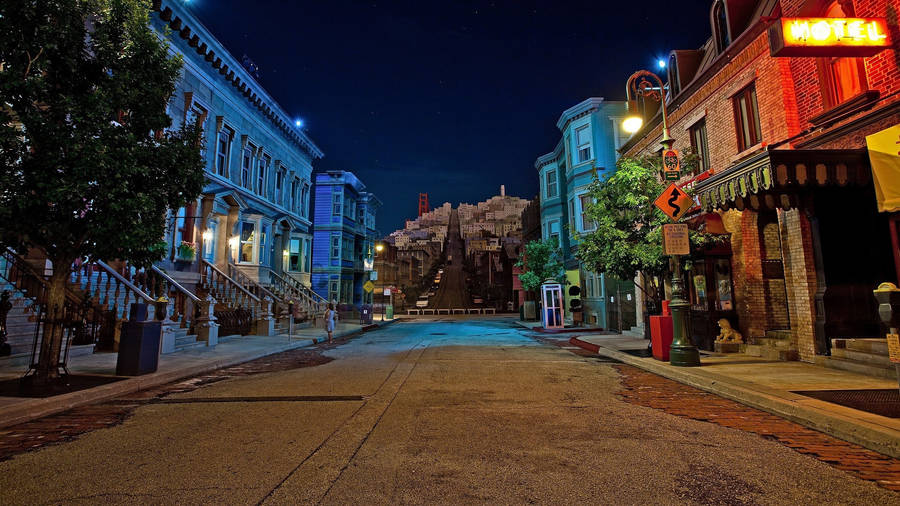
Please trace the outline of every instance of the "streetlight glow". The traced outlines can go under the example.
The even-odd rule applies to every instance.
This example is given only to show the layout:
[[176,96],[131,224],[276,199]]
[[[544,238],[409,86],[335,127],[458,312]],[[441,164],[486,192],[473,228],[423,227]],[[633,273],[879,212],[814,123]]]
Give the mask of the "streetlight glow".
[[375,247],[376,252],[380,252],[384,250],[384,245],[379,243],[380,244],[376,244]]
[[658,62],[658,66],[661,70],[662,69],[666,67],[666,63],[665,60],[661,59],[659,59]]
[[304,124],[303,120],[301,119],[296,119],[295,122],[295,126],[299,128],[302,128]]
[[624,130],[628,133],[632,134],[638,131],[642,127],[643,121],[640,116],[629,116],[623,121],[622,125]]

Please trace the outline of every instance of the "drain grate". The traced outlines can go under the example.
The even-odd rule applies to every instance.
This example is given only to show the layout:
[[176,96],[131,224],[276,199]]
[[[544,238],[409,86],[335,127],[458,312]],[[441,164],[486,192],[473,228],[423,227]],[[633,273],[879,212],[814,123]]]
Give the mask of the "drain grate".
[[272,396],[250,397],[214,397],[180,398],[154,399],[150,403],[155,404],[180,404],[203,403],[237,403],[264,402],[330,402],[353,401],[361,401],[365,400],[364,396],[358,395],[348,395],[344,396]]
[[900,418],[900,389],[870,389],[868,390],[836,390],[814,391],[795,391],[794,393],[870,413],[892,418]]

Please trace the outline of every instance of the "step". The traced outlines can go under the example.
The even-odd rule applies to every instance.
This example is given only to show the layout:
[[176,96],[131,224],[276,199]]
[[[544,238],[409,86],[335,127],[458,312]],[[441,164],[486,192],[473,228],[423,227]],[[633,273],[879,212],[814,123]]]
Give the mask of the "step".
[[894,365],[886,366],[846,359],[834,356],[829,357],[825,356],[818,356],[815,363],[830,368],[853,372],[869,376],[892,379],[897,379],[897,373]]
[[778,339],[789,340],[791,339],[791,332],[788,328],[787,330],[767,330],[765,334],[766,338]]
[[880,338],[843,338],[839,339],[832,339],[832,349],[837,349],[839,348],[868,353],[888,356],[888,349],[886,339]]
[[197,342],[197,335],[183,335],[185,336],[175,337],[175,348],[178,349],[185,346],[191,345]]
[[880,366],[887,367],[892,365],[888,355],[884,355],[864,352],[850,349],[838,348],[832,348],[831,353],[833,357]]
[[799,354],[797,350],[775,348],[767,345],[749,344],[740,344],[740,352],[747,355],[774,361],[795,361],[799,359]]
[[791,343],[789,339],[765,337],[765,338],[749,338],[750,343],[748,344],[758,345],[782,350],[791,348]]

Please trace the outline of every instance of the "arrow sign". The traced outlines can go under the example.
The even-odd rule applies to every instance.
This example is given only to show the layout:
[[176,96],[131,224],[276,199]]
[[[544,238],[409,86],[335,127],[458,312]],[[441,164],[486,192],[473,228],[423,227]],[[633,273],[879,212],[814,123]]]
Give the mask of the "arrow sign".
[[678,221],[683,216],[694,206],[694,200],[675,184],[671,183],[664,191],[654,202],[655,205],[674,221]]

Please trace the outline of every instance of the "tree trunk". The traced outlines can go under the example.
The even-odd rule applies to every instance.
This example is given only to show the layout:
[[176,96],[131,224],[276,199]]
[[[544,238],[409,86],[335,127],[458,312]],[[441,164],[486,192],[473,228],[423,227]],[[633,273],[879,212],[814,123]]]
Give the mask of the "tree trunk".
[[50,278],[46,302],[46,311],[36,375],[36,383],[41,384],[48,384],[59,378],[59,362],[64,336],[65,302],[66,286],[70,271],[72,261],[61,261],[53,260],[53,273]]

